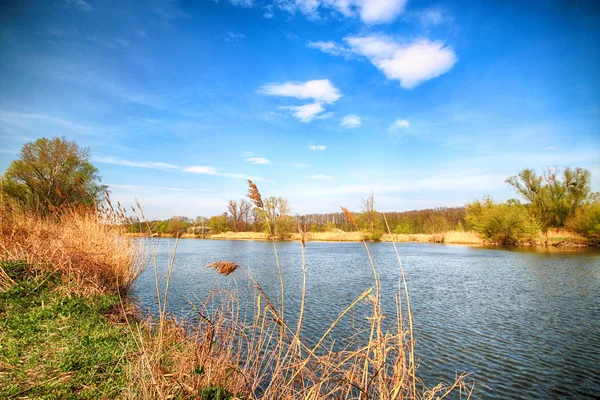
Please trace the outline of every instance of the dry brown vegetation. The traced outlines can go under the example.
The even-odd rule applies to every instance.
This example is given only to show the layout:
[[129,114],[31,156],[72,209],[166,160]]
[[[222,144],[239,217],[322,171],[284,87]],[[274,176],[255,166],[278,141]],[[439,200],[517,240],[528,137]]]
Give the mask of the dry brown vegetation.
[[[87,208],[67,207],[55,212],[51,217],[41,217],[31,212],[26,212],[5,204],[0,211],[0,261],[25,261],[29,264],[46,270],[57,271],[63,276],[67,287],[76,292],[92,292],[99,293],[116,291],[125,294],[143,268],[143,254],[140,245],[120,237],[121,229],[106,218],[108,214]],[[117,213],[112,213],[112,219]]]

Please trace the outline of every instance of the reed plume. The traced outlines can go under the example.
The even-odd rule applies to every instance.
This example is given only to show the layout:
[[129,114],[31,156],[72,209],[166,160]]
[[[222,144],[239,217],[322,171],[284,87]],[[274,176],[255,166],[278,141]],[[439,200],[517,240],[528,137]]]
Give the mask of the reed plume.
[[248,197],[252,200],[256,207],[262,209],[264,206],[260,192],[259,192],[257,187],[252,180],[247,180],[249,185],[249,190],[247,196]]
[[341,208],[344,213],[349,221],[350,222],[358,229],[358,226],[356,221],[351,212],[346,208],[342,206]]
[[227,276],[235,271],[239,266],[239,265],[234,263],[230,261],[216,261],[206,266],[207,268],[211,268],[215,269],[218,273],[224,276]]

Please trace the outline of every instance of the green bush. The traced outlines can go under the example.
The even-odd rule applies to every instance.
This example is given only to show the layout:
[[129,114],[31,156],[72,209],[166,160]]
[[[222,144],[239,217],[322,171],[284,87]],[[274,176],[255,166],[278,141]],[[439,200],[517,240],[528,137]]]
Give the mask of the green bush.
[[567,228],[587,237],[600,238],[600,202],[597,202],[588,204],[579,209],[572,217],[568,219],[566,226]]
[[504,203],[495,203],[489,197],[481,201],[476,201],[467,205],[466,212],[466,221],[470,228],[479,233],[483,239],[494,243],[507,244],[515,244],[530,241],[535,239],[539,233],[540,229],[539,225],[534,218],[523,205],[512,203],[508,204]]

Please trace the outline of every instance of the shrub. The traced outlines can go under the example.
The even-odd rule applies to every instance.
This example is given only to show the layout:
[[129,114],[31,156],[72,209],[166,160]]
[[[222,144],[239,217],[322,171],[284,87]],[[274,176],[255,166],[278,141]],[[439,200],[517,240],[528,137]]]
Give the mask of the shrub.
[[514,244],[534,240],[538,234],[540,229],[538,224],[534,218],[524,206],[517,204],[495,203],[490,198],[486,198],[483,202],[477,201],[467,204],[466,215],[466,220],[470,227],[481,235],[483,239],[494,243],[507,244]]

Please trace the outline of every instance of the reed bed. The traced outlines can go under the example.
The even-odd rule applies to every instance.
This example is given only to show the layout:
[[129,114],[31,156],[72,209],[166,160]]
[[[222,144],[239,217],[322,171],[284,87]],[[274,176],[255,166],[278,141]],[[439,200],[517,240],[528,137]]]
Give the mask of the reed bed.
[[[410,300],[399,254],[398,261],[402,275],[396,300],[396,315],[384,315],[381,304],[379,275],[372,261],[367,243],[363,242],[373,275],[373,285],[367,288],[332,321],[318,340],[308,341],[303,333],[302,322],[311,316],[304,314],[307,266],[304,261],[305,233],[299,228],[303,281],[298,283],[302,288],[302,300],[299,306],[297,322],[290,323],[284,310],[285,288],[281,278],[281,288],[273,300],[244,268],[229,260],[216,260],[206,267],[214,270],[219,283],[206,299],[193,304],[197,319],[193,325],[185,325],[168,316],[165,308],[170,277],[163,288],[159,287],[158,270],[155,264],[159,321],[151,324],[150,334],[141,330],[133,332],[141,355],[131,369],[134,383],[131,388],[132,397],[153,398],[213,398],[218,394],[223,398],[274,399],[441,399],[452,393],[469,397],[471,392],[463,376],[448,385],[425,388],[417,376]],[[366,341],[348,339],[342,349],[334,349],[332,334],[338,324],[359,306],[370,311],[362,317],[362,334],[367,336]],[[258,188],[250,181],[250,197],[258,209],[262,203]],[[251,295],[241,296],[237,291],[239,277],[249,282]],[[275,256],[274,271],[282,278],[274,240]],[[176,246],[168,268],[171,277]]]
[[[65,277],[65,286],[76,292],[91,292],[95,293],[114,292],[125,294],[142,270],[144,263],[142,250],[138,244],[121,238],[121,229],[116,222],[122,212],[108,207],[102,210],[85,207],[65,207],[46,217],[39,216],[35,213],[4,205],[0,211],[0,261],[25,261],[30,265],[47,270],[56,271]],[[0,282],[5,279],[0,271]]]

